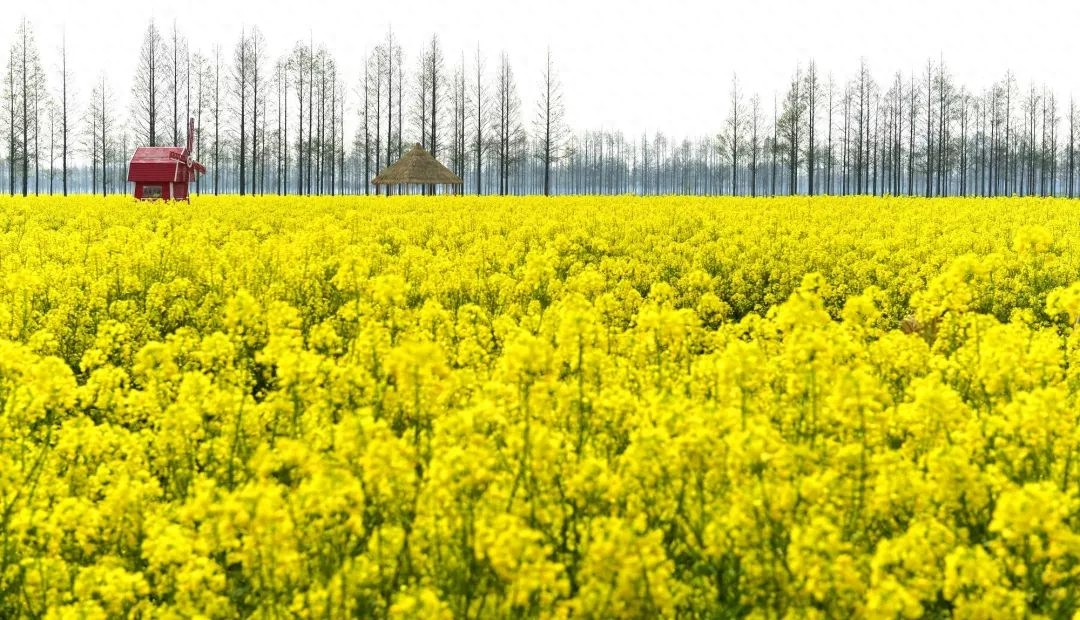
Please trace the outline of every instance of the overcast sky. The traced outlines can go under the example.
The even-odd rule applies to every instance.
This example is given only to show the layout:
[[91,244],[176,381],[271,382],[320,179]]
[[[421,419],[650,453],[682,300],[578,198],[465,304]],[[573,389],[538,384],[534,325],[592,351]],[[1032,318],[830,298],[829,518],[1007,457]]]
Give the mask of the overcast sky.
[[[230,51],[244,26],[259,25],[275,58],[299,39],[321,41],[334,53],[354,89],[358,84],[362,57],[392,27],[402,43],[410,70],[424,41],[437,31],[451,59],[465,51],[468,63],[478,43],[491,69],[503,49],[508,53],[518,81],[528,124],[532,117],[544,50],[550,44],[564,88],[568,120],[574,128],[618,128],[633,134],[660,129],[676,136],[716,133],[724,113],[732,74],[737,73],[747,92],[758,91],[767,102],[785,86],[796,65],[815,58],[823,75],[830,71],[844,81],[853,74],[860,57],[866,57],[878,79],[888,79],[897,69],[907,73],[942,55],[959,82],[980,90],[1011,67],[1023,88],[1031,81],[1050,84],[1061,97],[1080,92],[1080,36],[1080,2],[1060,0],[997,1],[911,0],[884,3],[868,0],[759,0],[752,2],[656,0],[518,2],[489,0],[383,2],[188,0],[174,3],[142,0],[35,0],[18,4],[31,21],[50,77],[56,78],[61,34],[66,32],[70,61],[80,95],[89,94],[92,80],[104,70],[116,96],[116,106],[125,112],[138,51],[148,20],[152,17],[166,30],[176,21],[194,49],[209,51],[215,41]],[[0,49],[8,50],[20,15],[5,9],[0,25]]]

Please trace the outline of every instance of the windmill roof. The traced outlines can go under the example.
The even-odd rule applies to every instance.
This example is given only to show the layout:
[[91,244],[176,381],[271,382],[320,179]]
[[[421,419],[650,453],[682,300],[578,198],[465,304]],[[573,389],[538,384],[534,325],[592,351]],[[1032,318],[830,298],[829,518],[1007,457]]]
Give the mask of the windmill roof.
[[167,146],[165,147],[138,147],[135,152],[132,158],[132,162],[173,162],[175,160],[171,154],[174,153],[178,155],[182,154],[184,149],[181,147]]
[[[165,146],[161,147],[138,147],[129,162],[128,182],[183,182],[188,180],[190,175],[183,159],[184,148],[175,146]],[[205,173],[205,168],[197,162],[191,162],[194,172]]]
[[415,144],[402,158],[385,169],[371,181],[376,185],[413,184],[441,184],[458,185],[463,183],[461,179],[437,160],[425,149],[419,144]]

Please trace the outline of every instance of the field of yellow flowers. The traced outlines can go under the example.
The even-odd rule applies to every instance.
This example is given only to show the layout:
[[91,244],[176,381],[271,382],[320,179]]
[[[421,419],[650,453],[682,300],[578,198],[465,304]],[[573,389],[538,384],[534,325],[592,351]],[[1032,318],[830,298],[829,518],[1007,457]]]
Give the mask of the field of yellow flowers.
[[1014,617],[1069,618],[1080,605],[1080,204],[1062,200],[567,198],[202,198],[176,205],[84,197],[0,200],[0,618],[301,618]]

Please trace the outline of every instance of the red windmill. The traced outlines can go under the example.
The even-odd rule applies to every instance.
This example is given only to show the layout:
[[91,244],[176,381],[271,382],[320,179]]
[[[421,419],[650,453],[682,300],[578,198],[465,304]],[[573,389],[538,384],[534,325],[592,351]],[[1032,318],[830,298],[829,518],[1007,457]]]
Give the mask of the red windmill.
[[189,183],[197,178],[197,174],[206,173],[205,167],[192,158],[194,134],[194,118],[188,122],[187,148],[175,147],[138,147],[129,163],[128,181],[135,183],[134,195],[136,199],[153,200],[189,200]]

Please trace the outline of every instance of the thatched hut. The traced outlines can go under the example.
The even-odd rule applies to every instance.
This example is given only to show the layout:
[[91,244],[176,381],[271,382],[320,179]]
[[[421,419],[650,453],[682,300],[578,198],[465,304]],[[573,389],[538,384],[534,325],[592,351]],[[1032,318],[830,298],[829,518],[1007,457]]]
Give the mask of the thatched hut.
[[437,160],[425,149],[419,144],[415,144],[400,160],[386,168],[371,181],[374,186],[387,186],[387,193],[390,194],[390,187],[396,187],[393,193],[408,193],[410,186],[419,186],[423,188],[430,188],[429,193],[434,193],[434,186],[438,185],[459,186],[463,184],[462,180]]

